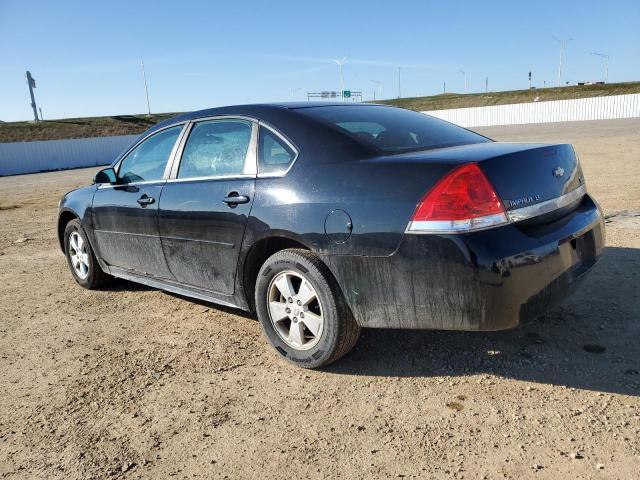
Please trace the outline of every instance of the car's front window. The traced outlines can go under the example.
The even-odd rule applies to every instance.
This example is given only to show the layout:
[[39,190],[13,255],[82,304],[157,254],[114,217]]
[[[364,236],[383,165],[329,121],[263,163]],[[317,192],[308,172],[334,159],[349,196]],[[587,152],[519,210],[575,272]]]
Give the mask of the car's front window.
[[167,162],[176,141],[181,131],[182,126],[176,126],[161,131],[153,135],[134,148],[121,162],[118,171],[118,181],[125,184],[144,181],[152,181],[162,179]]
[[397,153],[476,143],[489,142],[487,138],[447,122],[416,112],[398,108],[370,105],[348,106],[328,106],[305,108],[300,108],[300,112],[329,124],[347,134],[358,141],[386,153]]

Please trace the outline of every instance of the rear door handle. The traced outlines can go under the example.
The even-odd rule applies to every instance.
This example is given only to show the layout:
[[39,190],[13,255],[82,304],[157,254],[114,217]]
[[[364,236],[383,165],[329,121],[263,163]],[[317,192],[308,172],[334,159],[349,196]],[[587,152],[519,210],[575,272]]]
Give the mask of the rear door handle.
[[249,202],[250,200],[248,196],[244,195],[240,195],[235,192],[231,192],[227,197],[223,198],[223,202],[225,202],[228,206],[233,207],[239,204],[245,204]]
[[140,206],[145,207],[148,205],[155,203],[155,199],[145,194],[143,194],[137,201],[137,202]]

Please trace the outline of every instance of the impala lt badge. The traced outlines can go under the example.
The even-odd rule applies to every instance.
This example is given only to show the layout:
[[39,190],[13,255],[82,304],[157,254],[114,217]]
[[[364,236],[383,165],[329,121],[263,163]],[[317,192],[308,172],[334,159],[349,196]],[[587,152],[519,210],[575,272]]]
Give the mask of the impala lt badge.
[[559,178],[563,176],[564,174],[564,170],[562,167],[558,166],[556,166],[553,171],[553,173],[554,177]]
[[530,196],[519,198],[514,200],[510,200],[509,203],[510,207],[517,207],[529,204],[530,203],[539,201],[541,197],[539,194],[535,194]]

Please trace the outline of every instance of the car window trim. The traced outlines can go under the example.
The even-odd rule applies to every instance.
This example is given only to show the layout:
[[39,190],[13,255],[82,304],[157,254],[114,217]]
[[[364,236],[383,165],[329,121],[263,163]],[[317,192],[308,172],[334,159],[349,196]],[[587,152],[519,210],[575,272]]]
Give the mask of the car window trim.
[[[300,155],[298,147],[289,138],[269,123],[254,117],[243,115],[224,114],[181,121],[166,126],[152,132],[139,139],[112,164],[117,173],[121,163],[129,154],[133,150],[148,138],[167,129],[182,125],[183,127],[169,157],[165,171],[162,179],[122,184],[101,184],[97,188],[112,188],[125,185],[141,185],[155,183],[163,181],[172,183],[179,182],[224,179],[224,180],[248,178],[277,178],[286,176],[293,167]],[[224,120],[227,119],[238,119],[252,122],[252,134],[244,169],[254,173],[246,173],[235,175],[223,175],[177,179],[177,174],[182,157],[183,151],[190,132],[194,124],[202,121],[215,120]],[[258,153],[259,147],[258,143],[259,131],[263,126],[284,142],[294,152],[294,157],[285,171],[276,173],[258,173]]]
[[[167,178],[167,183],[223,179],[232,179],[255,178],[257,174],[257,142],[259,125],[259,121],[254,118],[241,115],[218,115],[216,116],[199,118],[188,121],[184,134],[181,138],[169,172]],[[239,120],[251,122],[251,135],[249,144],[243,167],[243,174],[216,175],[198,177],[178,178],[178,174],[184,151],[189,135],[195,124],[207,121],[215,121],[218,120]]]
[[97,189],[116,188],[125,188],[130,186],[134,186],[147,185],[165,183],[167,180],[164,178],[154,180],[149,180],[129,183],[109,184],[102,184],[98,185]]

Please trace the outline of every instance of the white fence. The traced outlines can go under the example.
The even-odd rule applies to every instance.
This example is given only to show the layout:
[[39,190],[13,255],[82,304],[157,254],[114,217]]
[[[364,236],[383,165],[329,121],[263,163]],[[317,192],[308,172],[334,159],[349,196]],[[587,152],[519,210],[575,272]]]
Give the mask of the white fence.
[[139,136],[136,135],[118,136],[26,142],[0,143],[0,176],[12,175],[45,171],[78,168],[103,165],[109,164]]
[[483,126],[558,122],[628,118],[640,117],[640,93],[623,95],[596,97],[577,99],[536,102],[528,103],[429,111],[422,112],[464,127],[478,127]]

